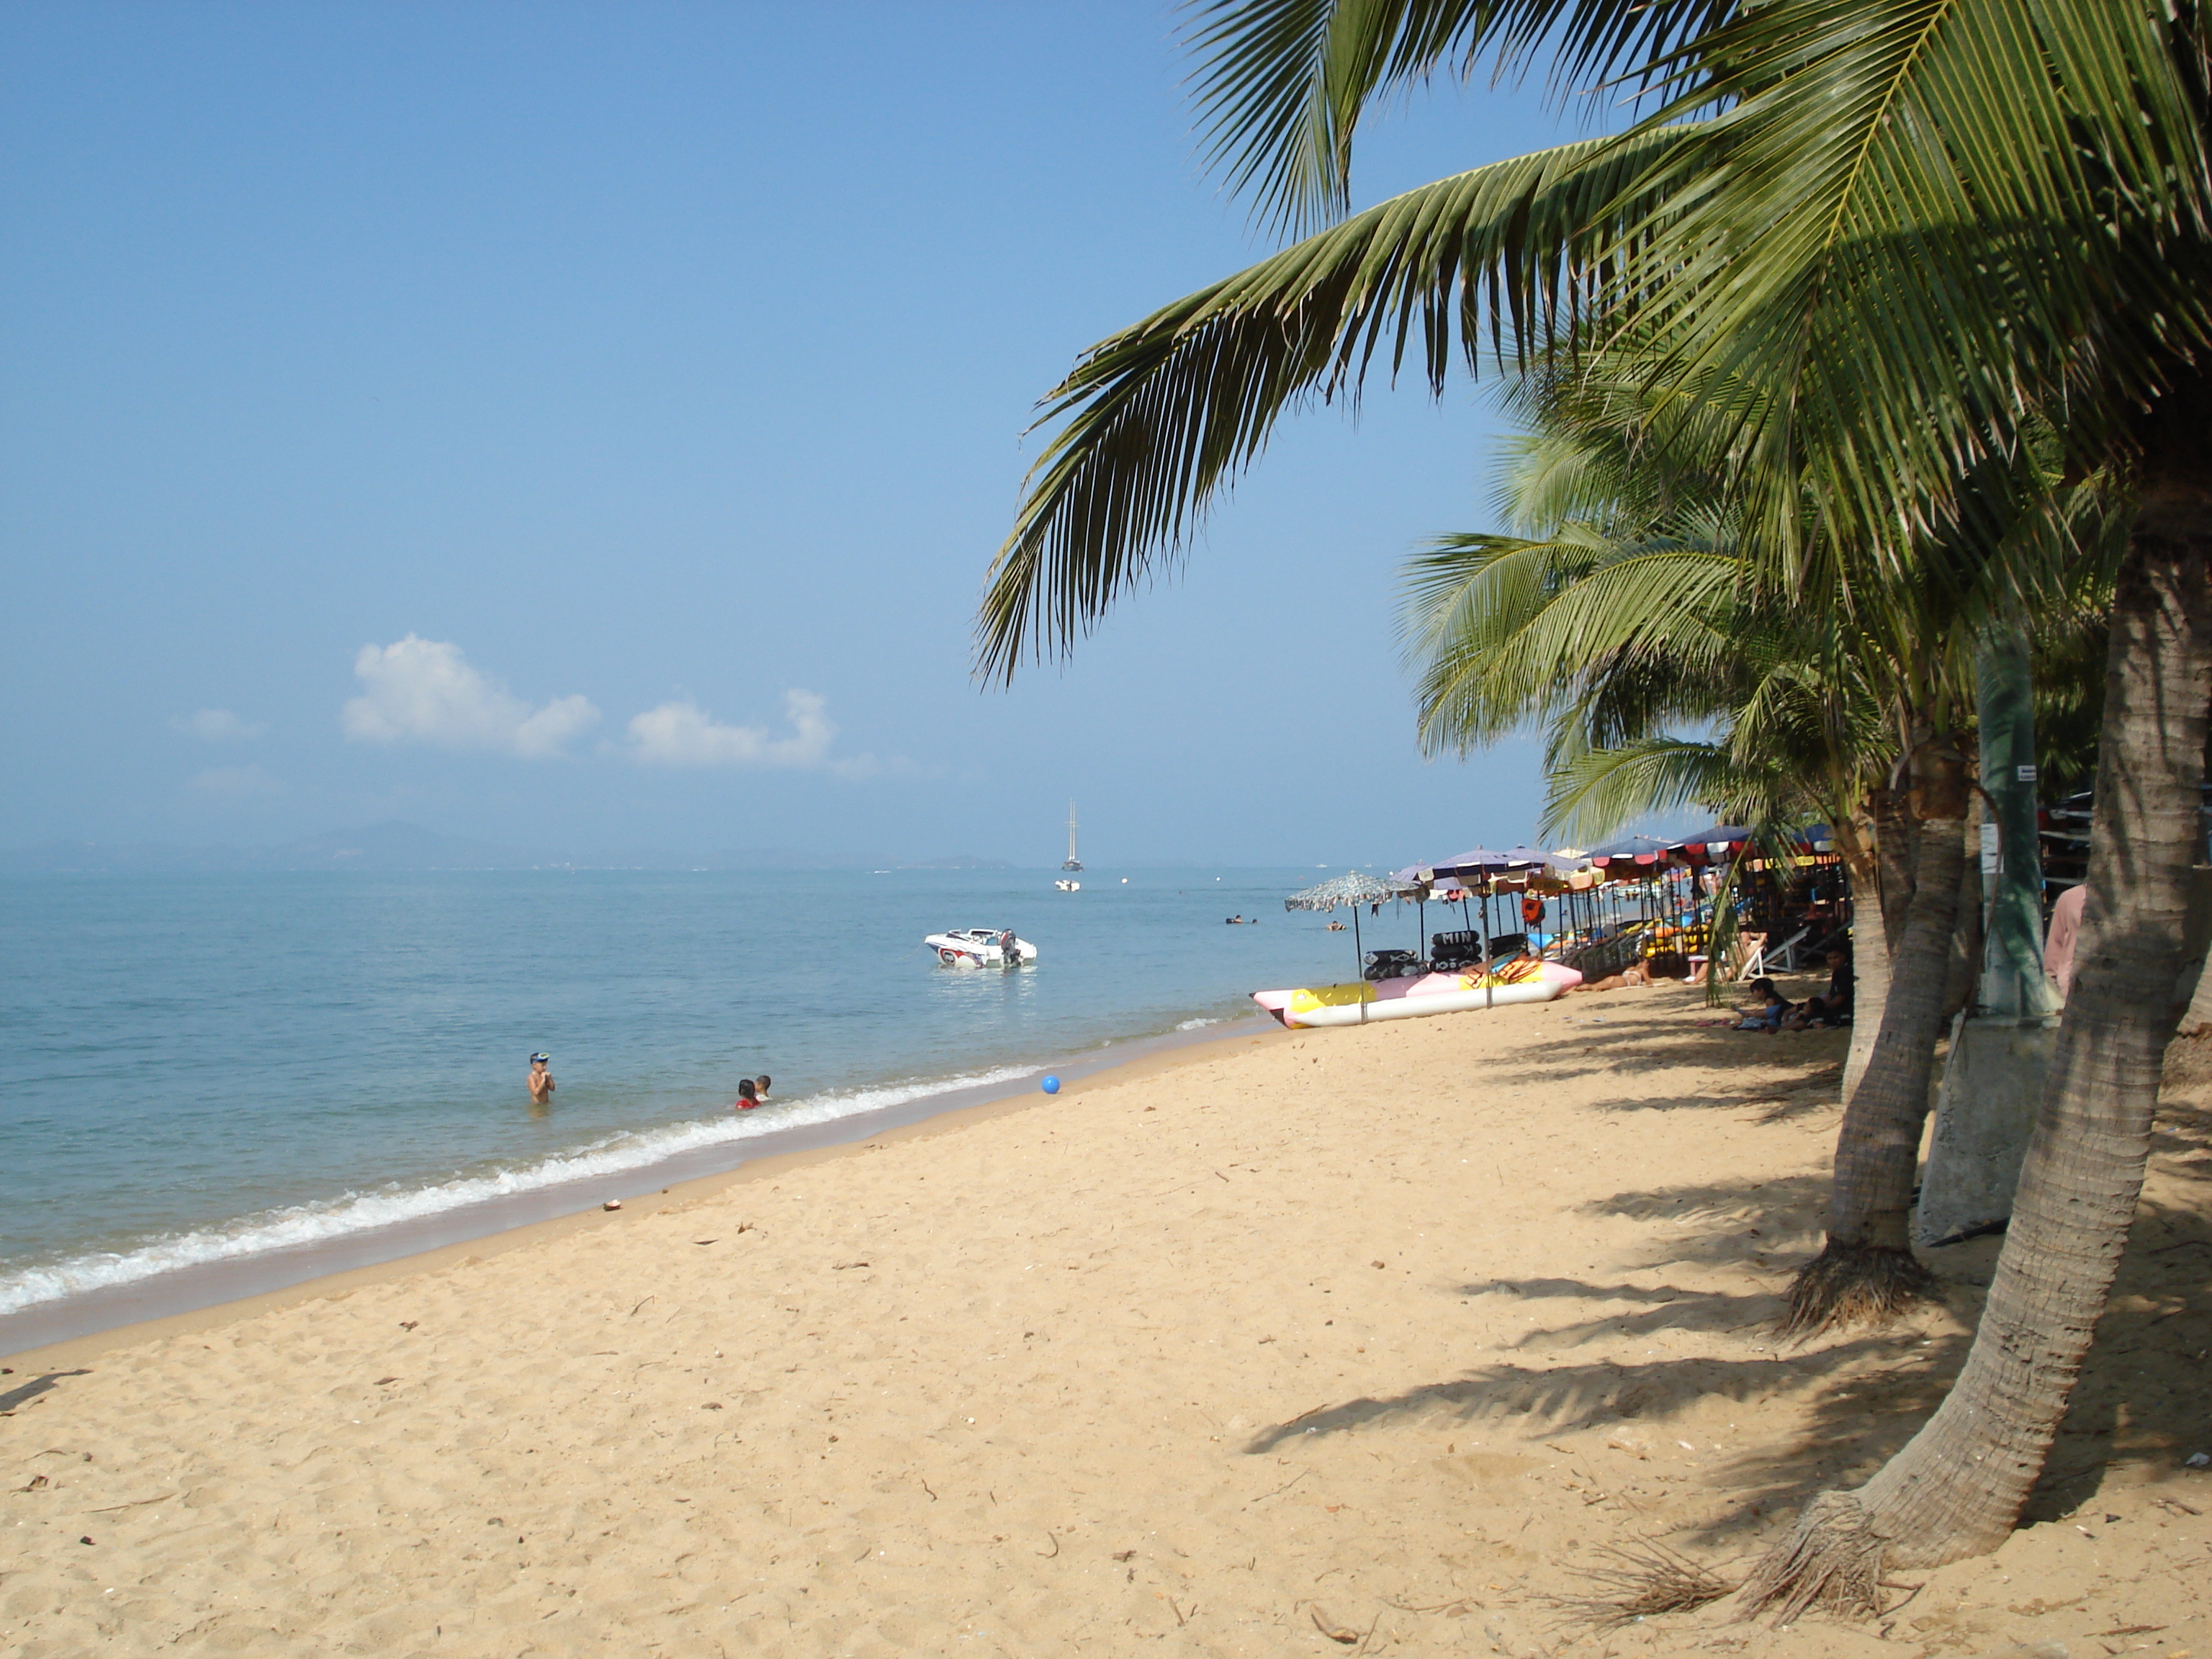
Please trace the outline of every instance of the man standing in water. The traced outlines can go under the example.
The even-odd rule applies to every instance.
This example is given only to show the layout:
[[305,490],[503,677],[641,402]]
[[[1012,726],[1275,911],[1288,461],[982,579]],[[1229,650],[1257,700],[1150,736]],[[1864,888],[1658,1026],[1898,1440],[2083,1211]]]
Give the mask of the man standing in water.
[[550,1056],[543,1052],[531,1054],[527,1086],[533,1103],[542,1106],[549,1103],[556,1086],[550,1070]]

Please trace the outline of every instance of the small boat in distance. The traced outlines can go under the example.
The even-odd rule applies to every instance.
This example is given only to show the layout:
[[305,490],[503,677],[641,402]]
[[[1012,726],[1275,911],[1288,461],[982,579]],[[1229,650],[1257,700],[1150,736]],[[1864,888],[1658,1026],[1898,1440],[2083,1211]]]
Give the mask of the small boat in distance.
[[1034,944],[1019,939],[1012,929],[969,928],[950,930],[924,937],[924,945],[936,951],[941,965],[964,968],[1019,966],[1036,960],[1038,950]]
[[1067,827],[1068,833],[1067,856],[1061,867],[1064,872],[1080,872],[1084,867],[1078,856],[1077,847],[1077,819],[1074,804],[1071,800]]
[[1054,880],[1054,886],[1057,890],[1064,892],[1073,892],[1080,890],[1082,884],[1079,880],[1065,878],[1059,878]]

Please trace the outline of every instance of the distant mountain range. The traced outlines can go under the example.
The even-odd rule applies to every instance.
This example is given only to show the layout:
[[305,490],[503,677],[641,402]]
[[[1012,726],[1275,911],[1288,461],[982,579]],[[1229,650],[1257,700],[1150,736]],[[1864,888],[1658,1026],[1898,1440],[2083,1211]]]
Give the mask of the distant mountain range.
[[287,872],[349,869],[387,872],[578,868],[673,869],[827,869],[1003,870],[1016,867],[1006,861],[958,856],[920,862],[819,854],[784,848],[742,849],[703,855],[641,851],[604,851],[583,855],[508,848],[434,832],[404,822],[391,821],[356,829],[315,835],[276,847],[243,848],[57,842],[25,848],[0,850],[0,873]]

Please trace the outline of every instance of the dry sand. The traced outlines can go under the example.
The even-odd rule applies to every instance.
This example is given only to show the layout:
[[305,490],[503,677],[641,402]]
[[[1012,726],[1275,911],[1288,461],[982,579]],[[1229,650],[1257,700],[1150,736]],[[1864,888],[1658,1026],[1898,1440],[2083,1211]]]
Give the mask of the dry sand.
[[22,1656],[106,1653],[854,1655],[1575,1653],[1982,1654],[2014,1641],[2212,1659],[2212,1477],[2180,1466],[2209,1446],[2206,1115],[2169,1109],[2136,1241],[2035,1519],[1993,1558],[1899,1577],[1894,1612],[1869,1626],[1729,1624],[1726,1606],[1596,1634],[1561,1609],[1606,1547],[1655,1538],[1727,1569],[1771,1538],[1808,1492],[1863,1475],[1911,1432],[1960,1362],[1996,1241],[1939,1252],[1949,1304],[1893,1328],[1778,1348],[1769,1333],[1786,1273],[1816,1242],[1841,1034],[1762,1037],[1701,1029],[1695,994],[1668,987],[1361,1030],[1239,1039],[1142,1076],[1108,1074],[1055,1102],[611,1215],[184,1329],[17,1358],[0,1386],[0,1646]]

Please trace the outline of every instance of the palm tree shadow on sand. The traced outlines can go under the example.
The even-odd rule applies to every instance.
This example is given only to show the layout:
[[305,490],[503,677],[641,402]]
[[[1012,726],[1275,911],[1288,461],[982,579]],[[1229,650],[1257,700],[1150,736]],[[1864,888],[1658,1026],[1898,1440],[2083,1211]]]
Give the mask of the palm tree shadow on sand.
[[[1517,1352],[1683,1331],[1741,1340],[1741,1354],[1667,1357],[1637,1364],[1599,1358],[1543,1364],[1506,1358],[1395,1395],[1353,1398],[1262,1429],[1243,1449],[1265,1455],[1306,1435],[1342,1435],[1396,1423],[1481,1424],[1532,1440],[1601,1427],[1666,1424],[1677,1407],[1701,1399],[1754,1403],[1785,1395],[1798,1399],[1796,1425],[1785,1439],[1741,1452],[1707,1472],[1723,1513],[1686,1537],[1705,1547],[1736,1541],[1823,1491],[1864,1480],[1909,1440],[1941,1401],[1963,1364],[1999,1240],[1989,1237],[1932,1253],[1958,1321],[1944,1332],[1907,1322],[1791,1345],[1771,1334],[1783,1308],[1778,1265],[1775,1292],[1727,1293],[1563,1277],[1462,1285],[1453,1294],[1504,1291],[1543,1299],[1631,1304],[1530,1331],[1513,1345]],[[2140,1211],[2111,1301],[2045,1474],[2022,1523],[2059,1518],[2089,1501],[2116,1465],[2172,1467],[2191,1449],[2212,1406],[2212,1221],[2197,1209],[2147,1201]],[[1803,1206],[1816,1181],[1617,1195],[1606,1207],[1665,1204],[1712,1214],[1724,1224],[1669,1253],[1673,1261],[1721,1261],[1741,1255],[1737,1219],[1763,1206],[1778,1213]]]

